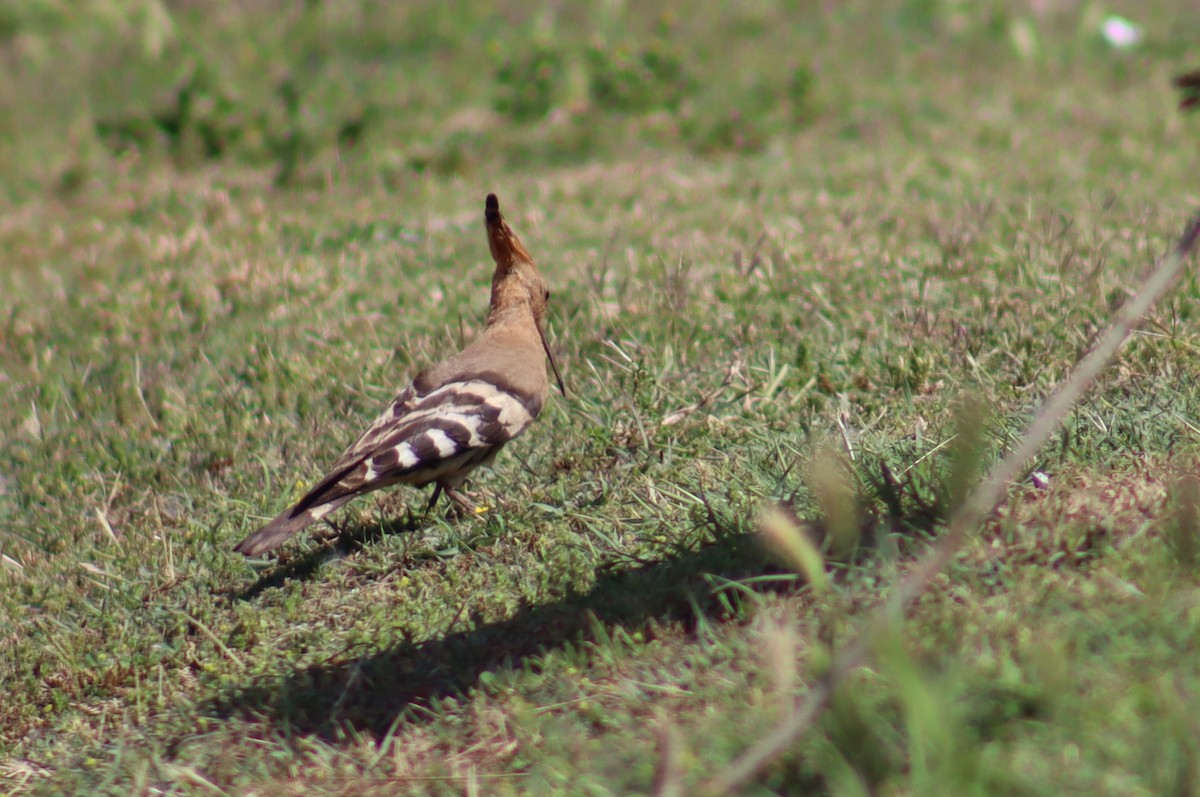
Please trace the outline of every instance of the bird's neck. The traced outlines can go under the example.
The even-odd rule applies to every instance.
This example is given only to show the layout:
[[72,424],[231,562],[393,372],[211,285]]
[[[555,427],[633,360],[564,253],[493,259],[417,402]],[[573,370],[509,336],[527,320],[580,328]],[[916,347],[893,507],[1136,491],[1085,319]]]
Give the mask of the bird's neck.
[[531,331],[537,332],[537,324],[530,299],[530,291],[518,273],[511,272],[493,280],[489,311],[486,324],[488,329],[498,326],[512,326],[527,325]]
[[493,303],[489,311],[484,331],[485,335],[510,334],[522,334],[536,339],[539,327],[530,304],[526,302]]

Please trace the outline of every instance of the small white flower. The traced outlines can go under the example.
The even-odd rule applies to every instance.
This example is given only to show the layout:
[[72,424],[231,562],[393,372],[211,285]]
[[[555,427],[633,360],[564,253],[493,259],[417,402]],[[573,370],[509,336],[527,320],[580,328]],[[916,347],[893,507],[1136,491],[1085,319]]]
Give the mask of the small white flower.
[[1117,49],[1128,49],[1138,44],[1142,37],[1142,31],[1140,27],[1127,19],[1116,15],[1105,17],[1101,26],[1101,33],[1106,42]]

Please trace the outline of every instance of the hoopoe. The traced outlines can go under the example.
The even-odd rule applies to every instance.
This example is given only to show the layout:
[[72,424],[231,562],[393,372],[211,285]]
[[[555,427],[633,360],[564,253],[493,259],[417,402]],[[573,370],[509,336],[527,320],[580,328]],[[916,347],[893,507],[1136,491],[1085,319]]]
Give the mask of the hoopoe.
[[491,462],[502,446],[522,434],[540,413],[549,391],[544,358],[549,360],[562,394],[566,391],[543,330],[549,292],[529,252],[501,215],[496,195],[486,196],[485,219],[490,249],[495,263],[487,323],[481,335],[457,355],[419,373],[380,416],[335,462],[326,475],[291,508],[240,542],[234,549],[252,557],[271,551],[303,528],[321,519],[355,497],[401,482],[420,487],[437,484],[429,505],[433,505],[442,492],[462,506],[467,502],[455,492],[474,468]]

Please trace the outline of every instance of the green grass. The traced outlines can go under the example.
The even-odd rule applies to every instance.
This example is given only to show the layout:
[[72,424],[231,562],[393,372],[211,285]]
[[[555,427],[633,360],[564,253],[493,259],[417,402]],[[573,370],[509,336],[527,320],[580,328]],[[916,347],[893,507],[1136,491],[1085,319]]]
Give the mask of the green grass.
[[[936,535],[964,487],[954,421],[965,400],[982,405],[978,449],[988,464],[1011,447],[1040,398],[1065,376],[1194,211],[1198,120],[1177,114],[1168,78],[1198,64],[1196,17],[1183,1],[1116,7],[1145,28],[1132,53],[1108,50],[1093,6],[1034,12],[1019,4],[847,3],[830,10],[766,3],[675,15],[653,3],[529,12],[520,4],[231,5],[219,13],[157,3],[128,22],[48,1],[0,5],[0,54],[14,78],[0,87],[1,116],[0,437],[0,785],[17,794],[670,794],[678,773],[686,794],[770,730]],[[1188,794],[1200,788],[1200,624],[1194,479],[1180,479],[1200,454],[1199,283],[1188,272],[1031,467],[1050,477],[1044,490],[1025,480],[839,693],[817,727],[743,790],[745,794]],[[482,321],[490,276],[481,201],[494,190],[552,286],[550,332],[570,390],[472,486],[489,511],[454,522],[420,515],[426,496],[406,489],[361,499],[336,516],[342,544],[297,538],[271,566],[247,564],[230,547],[304,489],[416,369],[457,349]],[[853,549],[831,559],[828,589],[813,590],[757,534],[761,511],[781,501],[816,531],[853,525]],[[830,492],[853,499],[851,522],[836,519]]]

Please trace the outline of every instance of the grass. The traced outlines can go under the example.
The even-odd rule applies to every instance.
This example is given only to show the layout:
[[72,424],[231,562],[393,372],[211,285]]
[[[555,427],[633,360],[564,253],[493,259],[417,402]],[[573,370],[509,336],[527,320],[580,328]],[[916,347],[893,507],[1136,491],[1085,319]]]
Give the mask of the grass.
[[[314,11],[247,3],[212,15],[156,4],[130,24],[72,17],[52,1],[3,11],[6,107],[0,287],[0,441],[0,784],[19,794],[651,794],[688,793],[773,728],[913,561],[937,538],[966,481],[955,466],[972,452],[987,464],[1012,447],[1038,401],[1067,374],[1194,210],[1195,120],[1176,113],[1169,77],[1195,66],[1195,23],[1184,2],[1125,8],[1146,36],[1130,53],[1106,48],[1092,9],[895,2],[794,11],[767,4],[675,16],[650,4],[529,14],[517,7],[346,4]],[[1033,465],[1047,486],[1025,479],[837,695],[816,729],[760,774],[744,794],[1188,794],[1199,786],[1195,464],[1199,407],[1193,274],[1155,312]],[[272,565],[245,563],[230,546],[297,495],[415,370],[457,348],[481,322],[490,274],[480,204],[494,190],[552,285],[551,334],[570,389],[473,487],[490,511],[455,522],[419,516],[425,496],[402,490],[357,501],[337,516],[342,543],[297,538]],[[778,504],[816,531],[856,527],[816,590],[756,534],[762,510]],[[978,404],[977,445],[954,436],[964,401]]]

